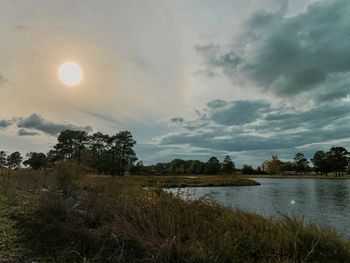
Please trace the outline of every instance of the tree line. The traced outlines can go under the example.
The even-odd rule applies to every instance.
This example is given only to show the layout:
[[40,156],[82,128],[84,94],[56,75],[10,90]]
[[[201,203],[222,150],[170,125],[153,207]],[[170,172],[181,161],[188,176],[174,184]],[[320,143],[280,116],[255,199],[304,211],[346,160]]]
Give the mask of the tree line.
[[[343,147],[331,147],[327,152],[320,150],[315,152],[312,159],[308,160],[302,152],[295,154],[293,161],[289,161],[285,162],[279,160],[277,156],[272,156],[272,160],[266,160],[262,165],[262,170],[270,174],[305,174],[311,172],[322,175],[326,175],[326,176],[330,173],[335,173],[336,176],[343,176],[345,172],[349,172],[350,166],[350,153]],[[313,167],[310,166],[310,161],[313,165]]]
[[[47,154],[34,152],[27,154],[27,158],[22,164],[33,169],[39,169],[53,167],[57,162],[64,161],[72,161],[77,162],[80,166],[85,166],[100,174],[123,175],[132,165],[137,159],[136,154],[133,148],[136,143],[129,131],[122,131],[112,136],[98,132],[91,135],[84,131],[64,130],[57,136],[57,142],[52,149]],[[18,151],[7,155],[4,151],[0,151],[0,167],[6,167],[12,169],[20,169],[23,158]]]
[[274,154],[270,160],[264,161],[261,166],[254,168],[250,165],[244,164],[241,169],[237,169],[234,162],[233,162],[228,154],[221,163],[217,157],[213,156],[206,162],[202,162],[198,160],[189,160],[175,159],[170,162],[164,163],[158,163],[154,165],[144,165],[142,161],[140,161],[131,167],[130,173],[133,174],[158,175],[167,174],[171,175],[190,174],[230,174],[237,173],[249,175],[252,174],[273,174],[296,175],[301,175],[313,172],[314,173],[322,175],[327,175],[330,173],[335,173],[336,177],[341,176],[348,171],[350,174],[350,153],[343,147],[333,147],[325,152],[320,150],[316,152],[310,160],[305,157],[304,153],[300,152],[296,153],[292,161],[282,161]]
[[152,165],[145,166],[142,161],[135,164],[130,171],[131,174],[159,175],[164,175],[168,174],[172,175],[189,174],[209,174],[213,175],[220,174],[231,174],[235,172],[235,164],[232,160],[229,155],[226,155],[221,163],[216,156],[212,156],[214,157],[209,158],[207,162],[203,162],[198,160],[189,160],[175,159],[170,162],[164,163],[159,163]]
[[175,159],[166,163],[158,163],[154,165],[144,165],[142,161],[135,163],[137,159],[134,149],[136,142],[129,131],[122,131],[113,135],[109,135],[98,132],[89,135],[86,131],[64,130],[57,136],[57,142],[48,153],[31,152],[26,155],[26,161],[18,151],[8,154],[4,151],[0,151],[0,168],[7,168],[15,170],[20,168],[22,164],[33,169],[40,169],[53,167],[57,162],[64,161],[73,161],[82,166],[89,168],[93,172],[100,174],[118,175],[121,176],[127,172],[134,174],[154,175],[171,174],[177,175],[182,174],[232,174],[236,172],[244,174],[305,174],[311,172],[322,175],[327,175],[334,172],[336,176],[341,176],[346,172],[350,172],[350,153],[343,147],[332,147],[327,152],[319,150],[314,154],[312,159],[308,160],[302,152],[296,153],[292,161],[282,161],[275,155],[269,160],[264,161],[263,164],[255,169],[250,165],[243,165],[241,169],[236,169],[234,161],[227,154],[221,162],[214,155],[205,162],[194,160],[189,160]]

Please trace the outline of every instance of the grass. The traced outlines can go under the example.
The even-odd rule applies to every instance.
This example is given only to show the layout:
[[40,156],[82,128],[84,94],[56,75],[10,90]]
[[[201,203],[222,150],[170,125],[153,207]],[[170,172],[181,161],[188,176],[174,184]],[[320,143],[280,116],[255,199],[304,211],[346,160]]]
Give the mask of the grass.
[[259,183],[251,179],[238,177],[234,175],[197,175],[193,176],[185,175],[179,175],[175,176],[129,176],[121,178],[107,177],[101,177],[93,176],[89,179],[93,182],[97,180],[101,182],[107,183],[111,182],[112,183],[119,180],[119,182],[127,182],[139,185],[143,187],[153,187],[168,188],[191,187],[203,187],[226,186],[247,186],[260,185]]
[[0,257],[0,261],[4,259],[5,258],[10,258],[14,256],[19,253],[18,248],[16,244],[16,239],[17,241],[18,234],[15,227],[15,221],[11,219],[10,214],[11,211],[6,199],[3,195],[0,195],[0,253],[3,258]]
[[276,220],[268,219],[258,215],[222,207],[208,199],[187,202],[178,196],[166,193],[158,188],[145,189],[140,187],[145,180],[130,178],[82,177],[74,167],[60,166],[51,174],[34,173],[4,176],[0,179],[1,185],[1,196],[0,200],[1,216],[0,226],[1,232],[0,261],[15,262],[182,262],[350,262],[350,243],[336,234],[333,230],[321,228],[312,224],[307,224],[295,218],[285,217]]

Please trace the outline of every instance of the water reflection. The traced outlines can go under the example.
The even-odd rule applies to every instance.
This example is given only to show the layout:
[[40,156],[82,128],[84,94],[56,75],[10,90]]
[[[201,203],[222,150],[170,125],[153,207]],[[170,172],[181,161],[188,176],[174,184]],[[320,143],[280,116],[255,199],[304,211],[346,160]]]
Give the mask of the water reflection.
[[[217,201],[225,206],[229,206],[259,213],[266,216],[277,217],[277,210],[281,213],[303,217],[308,221],[316,222],[322,225],[328,225],[336,229],[348,237],[350,237],[350,220],[348,220],[350,213],[350,180],[314,179],[256,179],[262,186],[240,187],[214,187],[186,188],[185,193],[190,194],[189,198],[196,199],[208,194]],[[175,189],[169,191],[176,191]]]

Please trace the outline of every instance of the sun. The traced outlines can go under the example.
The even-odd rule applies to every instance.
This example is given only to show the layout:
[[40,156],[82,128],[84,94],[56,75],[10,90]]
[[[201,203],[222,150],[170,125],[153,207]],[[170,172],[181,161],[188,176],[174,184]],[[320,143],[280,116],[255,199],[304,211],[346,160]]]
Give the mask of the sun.
[[83,75],[82,71],[79,65],[73,62],[67,62],[63,64],[58,68],[58,76],[61,81],[66,85],[70,86],[74,86],[80,83],[82,79]]

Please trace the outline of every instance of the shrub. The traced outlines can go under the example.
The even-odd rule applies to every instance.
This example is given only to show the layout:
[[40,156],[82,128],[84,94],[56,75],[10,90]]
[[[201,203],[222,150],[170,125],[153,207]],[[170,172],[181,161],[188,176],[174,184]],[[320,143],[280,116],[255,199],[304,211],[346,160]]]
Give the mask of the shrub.
[[[320,228],[315,225],[305,223],[301,220],[284,216],[277,220],[267,219],[259,215],[222,207],[209,199],[194,201],[184,200],[177,195],[172,195],[160,190],[144,189],[134,184],[133,178],[107,178],[109,179],[79,177],[75,171],[76,167],[63,164],[50,174],[57,179],[57,186],[53,185],[44,192],[32,192],[32,202],[23,207],[23,200],[19,194],[16,213],[17,227],[21,233],[21,239],[17,241],[22,245],[22,252],[26,257],[37,261],[96,262],[350,262],[350,243],[331,230]],[[67,202],[65,194],[56,190],[69,188],[74,185],[74,195],[70,195],[71,202]]]

